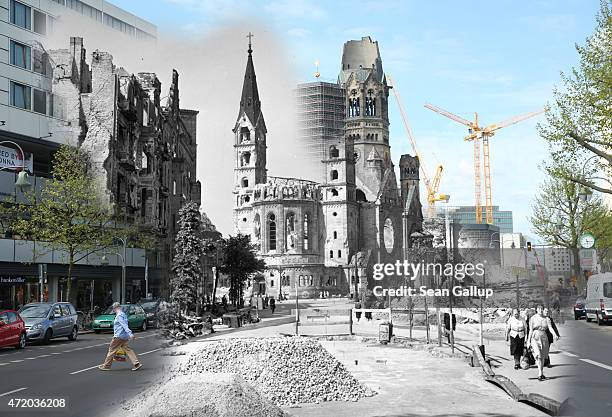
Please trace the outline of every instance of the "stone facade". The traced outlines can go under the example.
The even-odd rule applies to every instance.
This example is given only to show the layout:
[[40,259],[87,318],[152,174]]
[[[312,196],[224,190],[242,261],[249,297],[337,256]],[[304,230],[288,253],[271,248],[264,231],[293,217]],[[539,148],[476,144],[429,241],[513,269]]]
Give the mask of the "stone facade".
[[[339,84],[346,95],[346,114],[343,138],[330,139],[326,146],[322,163],[325,176],[322,182],[268,176],[266,168],[266,131],[256,80],[251,47],[249,49],[239,113],[234,129],[234,232],[251,236],[267,266],[264,291],[269,295],[312,297],[334,295],[359,294],[362,299],[372,299],[370,289],[375,285],[371,273],[374,263],[393,263],[403,258],[405,228],[412,231],[420,229],[422,218],[418,192],[418,160],[409,162],[413,170],[402,181],[402,188],[399,192],[389,145],[388,90],[377,45],[369,37],[358,41],[350,41],[345,44]],[[402,160],[408,161],[408,155],[403,155]]]
[[116,67],[110,53],[99,51],[92,52],[90,63],[86,62],[86,52],[81,38],[71,38],[70,49],[49,51],[60,70],[54,72],[53,89],[61,99],[65,117],[58,129],[69,130],[73,145],[80,147],[88,152],[104,199],[127,224],[137,224],[154,232],[158,239],[158,248],[148,254],[151,280],[154,292],[158,295],[167,295],[177,213],[184,202],[190,200],[200,203],[201,186],[196,179],[196,123],[197,111],[180,109],[178,74],[174,69],[166,105],[161,104],[161,83],[154,73],[129,74],[125,69]]

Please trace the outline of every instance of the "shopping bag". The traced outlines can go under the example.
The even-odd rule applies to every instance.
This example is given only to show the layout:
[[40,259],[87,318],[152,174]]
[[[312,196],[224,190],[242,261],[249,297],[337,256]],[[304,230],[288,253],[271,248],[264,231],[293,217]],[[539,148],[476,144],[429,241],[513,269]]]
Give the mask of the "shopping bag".
[[526,370],[530,368],[530,362],[528,356],[530,352],[529,349],[525,349],[524,354],[521,358],[520,363],[520,365],[521,369]]
[[124,349],[122,348],[120,348],[114,353],[113,358],[114,361],[125,362],[126,360],[126,353]]

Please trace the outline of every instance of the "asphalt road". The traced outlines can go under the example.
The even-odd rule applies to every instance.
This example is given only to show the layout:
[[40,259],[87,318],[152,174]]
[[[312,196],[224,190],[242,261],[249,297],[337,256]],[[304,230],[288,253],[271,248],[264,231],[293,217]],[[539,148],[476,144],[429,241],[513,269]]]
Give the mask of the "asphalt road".
[[[29,345],[23,350],[18,351],[11,348],[0,348],[0,416],[30,417],[62,417],[66,416],[85,417],[105,417],[110,415],[110,411],[124,399],[128,399],[148,386],[160,375],[165,357],[161,355],[161,343],[157,331],[135,332],[136,338],[131,344],[144,367],[138,371],[132,372],[129,360],[124,363],[114,362],[111,372],[100,371],[95,367],[104,360],[112,334],[81,334],[74,343],[65,338],[54,340],[48,345]],[[66,407],[36,408],[26,407],[17,409],[9,406],[9,401],[19,399],[65,399]]]
[[586,323],[584,319],[577,321],[572,319],[565,322],[561,341],[555,343],[553,348],[561,349],[562,353],[570,356],[575,359],[576,365],[573,369],[574,377],[568,380],[564,386],[567,391],[566,395],[574,406],[576,411],[571,413],[576,416],[605,417],[612,417],[612,323],[599,326],[595,323]]

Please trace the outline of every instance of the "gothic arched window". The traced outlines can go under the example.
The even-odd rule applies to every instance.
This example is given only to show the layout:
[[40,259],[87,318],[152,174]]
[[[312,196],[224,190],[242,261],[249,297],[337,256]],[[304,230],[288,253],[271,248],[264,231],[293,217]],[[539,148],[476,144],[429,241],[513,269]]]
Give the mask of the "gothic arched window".
[[268,232],[269,234],[268,238],[268,242],[269,250],[276,250],[277,246],[276,241],[277,243],[276,234],[276,226],[275,215],[271,213],[268,217]]
[[296,221],[294,213],[288,213],[286,217],[286,250],[296,249],[297,244]]
[[241,184],[243,188],[247,188],[249,186],[249,182],[247,178],[246,177],[242,178],[241,183]]
[[337,146],[331,146],[330,149],[330,158],[338,158],[339,156],[339,150],[335,147]]
[[307,251],[308,249],[309,251],[309,221],[310,221],[308,213],[304,213],[303,222],[303,249]]
[[336,170],[332,170],[331,173],[331,180],[337,180],[338,178],[338,171]]

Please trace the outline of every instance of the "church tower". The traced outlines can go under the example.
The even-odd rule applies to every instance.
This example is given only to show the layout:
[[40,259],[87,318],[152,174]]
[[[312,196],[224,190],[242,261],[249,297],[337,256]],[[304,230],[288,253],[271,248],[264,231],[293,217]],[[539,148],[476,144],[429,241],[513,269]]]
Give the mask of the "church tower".
[[[390,151],[388,110],[389,90],[383,69],[378,44],[368,36],[358,40],[351,40],[344,44],[342,60],[342,68],[338,80],[346,92],[346,100],[345,137],[353,141],[354,147],[356,182],[358,193],[357,201],[365,201],[374,202],[380,195],[386,187],[383,181],[386,171],[393,168]],[[394,172],[391,171],[392,181],[396,184]]]
[[234,137],[234,193],[235,197],[234,218],[235,231],[245,234],[249,234],[253,216],[252,209],[253,194],[257,184],[265,184],[267,180],[266,159],[266,138],[267,130],[261,108],[252,54],[251,34],[249,33],[249,44],[247,61],[237,121],[233,129]]

